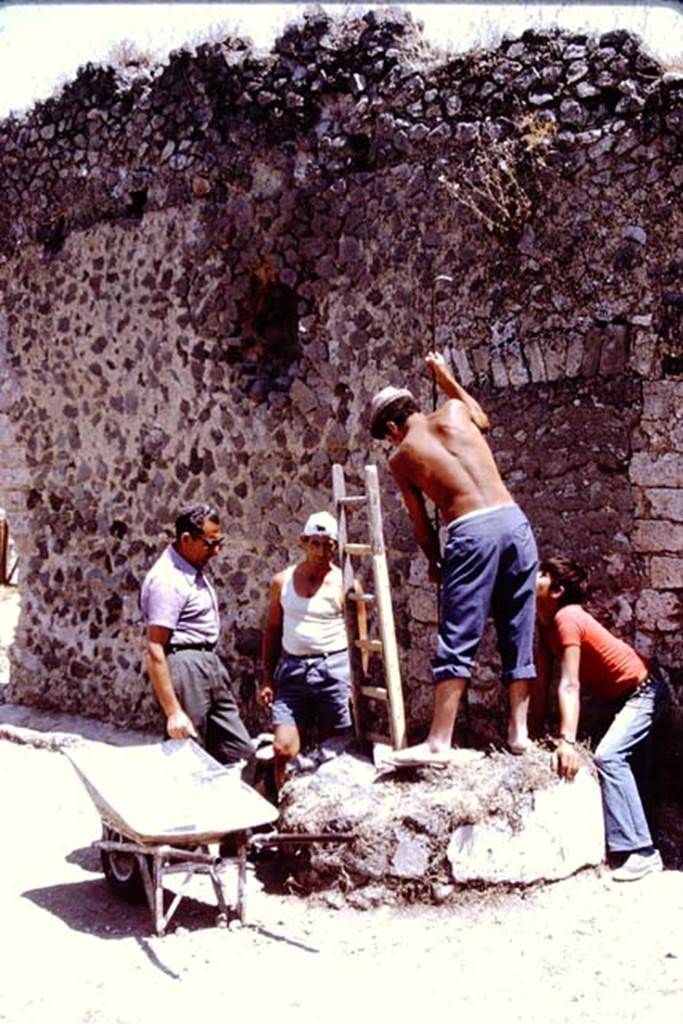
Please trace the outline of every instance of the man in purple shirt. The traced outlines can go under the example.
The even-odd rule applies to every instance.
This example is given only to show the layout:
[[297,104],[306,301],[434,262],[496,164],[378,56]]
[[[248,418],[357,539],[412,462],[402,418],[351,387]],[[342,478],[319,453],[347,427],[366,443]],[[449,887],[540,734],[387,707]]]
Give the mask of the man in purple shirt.
[[147,628],[145,662],[157,700],[166,716],[166,733],[169,738],[195,737],[220,763],[228,764],[253,758],[253,745],[240,716],[230,685],[229,673],[215,650],[220,628],[218,606],[215,591],[203,570],[211,558],[217,555],[223,542],[218,513],[208,505],[198,504],[180,512],[175,523],[175,542],[167,547],[146,575],[141,589],[141,606]]

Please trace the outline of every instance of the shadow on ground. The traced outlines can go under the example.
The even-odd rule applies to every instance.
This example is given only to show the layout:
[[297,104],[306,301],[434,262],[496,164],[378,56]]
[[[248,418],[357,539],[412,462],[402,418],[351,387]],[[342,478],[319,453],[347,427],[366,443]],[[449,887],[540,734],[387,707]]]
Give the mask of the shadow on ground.
[[[154,937],[154,928],[151,914],[146,902],[128,903],[112,893],[106,881],[103,878],[40,888],[26,891],[21,895],[37,906],[59,918],[71,929],[106,939]],[[217,908],[192,896],[184,896],[169,925],[169,932],[179,928],[189,931],[196,931],[216,927]],[[165,889],[165,904],[167,908],[174,895],[172,891]]]

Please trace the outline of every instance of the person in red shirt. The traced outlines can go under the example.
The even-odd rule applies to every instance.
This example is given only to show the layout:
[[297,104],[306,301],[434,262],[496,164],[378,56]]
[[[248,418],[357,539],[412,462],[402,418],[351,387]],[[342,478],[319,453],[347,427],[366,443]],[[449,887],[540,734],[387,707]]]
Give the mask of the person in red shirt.
[[572,779],[582,763],[575,746],[580,713],[580,687],[585,684],[596,697],[614,706],[614,717],[595,751],[594,760],[600,779],[608,854],[612,859],[623,861],[612,876],[617,881],[636,880],[663,867],[661,857],[654,846],[631,762],[635,750],[650,741],[655,718],[666,689],[666,683],[649,662],[623,641],[614,636],[583,608],[586,572],[574,562],[561,556],[541,560],[537,583],[537,617],[539,621],[538,679],[537,698],[543,703],[555,658],[561,664],[558,691],[560,734],[555,754],[556,769],[562,778]]

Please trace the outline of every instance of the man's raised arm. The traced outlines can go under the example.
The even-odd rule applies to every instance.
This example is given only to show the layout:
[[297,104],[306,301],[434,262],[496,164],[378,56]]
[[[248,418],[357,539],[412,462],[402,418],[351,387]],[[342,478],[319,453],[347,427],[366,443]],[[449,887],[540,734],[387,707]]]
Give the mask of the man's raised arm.
[[440,388],[448,397],[460,400],[467,408],[474,424],[484,433],[490,429],[490,420],[480,405],[459,383],[453,376],[441,354],[434,352],[429,352],[426,358],[426,364]]

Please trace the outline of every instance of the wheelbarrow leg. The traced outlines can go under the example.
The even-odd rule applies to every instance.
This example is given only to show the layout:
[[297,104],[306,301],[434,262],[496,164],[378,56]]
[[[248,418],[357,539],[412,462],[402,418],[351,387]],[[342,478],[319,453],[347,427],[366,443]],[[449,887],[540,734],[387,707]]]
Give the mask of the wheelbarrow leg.
[[159,854],[155,852],[153,860],[153,890],[154,898],[153,913],[155,930],[157,935],[163,935],[167,923],[164,915],[163,896],[163,871],[162,858]]
[[249,832],[243,832],[239,834],[237,853],[238,851],[238,880],[237,913],[240,923],[244,925],[246,914],[246,894],[247,872],[247,857]]
[[[228,921],[228,907],[225,899],[225,895],[223,886],[218,868],[218,862],[215,861],[208,866],[208,872],[212,883],[219,908],[216,921],[218,927],[227,927]],[[208,845],[201,848],[208,854],[209,850]]]
[[[156,908],[157,872],[158,857],[156,854],[150,857],[144,856],[140,854],[136,854],[139,868],[149,909],[154,921],[156,932],[160,934],[157,922]],[[153,869],[150,872],[150,861]]]
[[[156,935],[163,935],[167,921],[164,916],[163,899],[163,879],[162,856],[155,850],[151,855],[144,856],[140,854],[136,854],[138,861],[150,912],[153,919]],[[151,872],[150,870],[149,861],[151,861]]]

